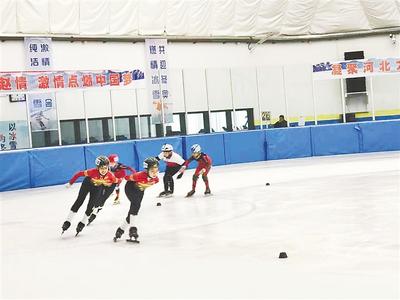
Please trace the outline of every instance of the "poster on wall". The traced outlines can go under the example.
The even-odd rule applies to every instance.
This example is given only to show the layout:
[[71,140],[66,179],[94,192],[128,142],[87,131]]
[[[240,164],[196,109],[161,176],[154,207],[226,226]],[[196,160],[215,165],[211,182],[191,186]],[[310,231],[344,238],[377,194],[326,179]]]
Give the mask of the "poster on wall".
[[12,120],[8,121],[0,121],[0,151],[21,149],[25,148],[29,148],[28,129],[26,120]]
[[32,132],[52,130],[57,130],[58,128],[57,116],[56,105],[53,93],[49,93],[47,94],[28,94],[30,120],[31,128]]
[[146,39],[145,42],[146,60],[147,82],[148,92],[149,98],[152,104],[152,124],[173,123],[173,104],[170,97],[170,93],[168,89],[168,82],[169,78],[168,73],[167,48],[167,39]]

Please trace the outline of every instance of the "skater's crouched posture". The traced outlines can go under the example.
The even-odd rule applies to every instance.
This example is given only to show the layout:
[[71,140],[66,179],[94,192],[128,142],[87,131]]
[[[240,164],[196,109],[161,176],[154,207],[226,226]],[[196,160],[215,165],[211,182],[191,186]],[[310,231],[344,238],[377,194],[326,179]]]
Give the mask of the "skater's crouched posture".
[[181,168],[184,165],[185,161],[179,154],[173,151],[173,146],[169,144],[164,144],[161,149],[162,152],[156,157],[157,160],[161,160],[165,161],[166,165],[165,173],[163,179],[164,187],[164,191],[159,194],[159,197],[167,197],[171,196],[174,192],[174,181],[173,177]]
[[86,176],[80,188],[78,196],[71,209],[66,221],[63,223],[62,228],[63,232],[69,228],[72,220],[83,203],[87,195],[90,194],[88,204],[83,219],[78,224],[76,230],[76,235],[83,230],[89,217],[92,212],[94,206],[97,202],[103,191],[103,188],[118,183],[118,179],[109,171],[109,161],[107,157],[103,156],[100,156],[95,159],[96,168],[77,172],[66,185],[67,188],[71,186],[80,176]]
[[105,186],[94,207],[89,219],[88,225],[92,223],[96,218],[98,214],[102,209],[106,201],[115,189],[117,194],[114,200],[114,204],[119,204],[119,186],[122,181],[126,175],[126,170],[128,170],[132,173],[136,172],[134,169],[119,162],[119,158],[117,154],[112,154],[108,156],[109,162],[109,168],[110,170],[118,180],[118,183],[115,183],[110,186]]
[[127,216],[123,223],[117,230],[115,234],[114,241],[115,242],[124,234],[125,230],[129,227],[129,236],[131,241],[137,241],[138,235],[135,220],[137,217],[141,204],[144,194],[144,190],[149,187],[159,182],[158,176],[159,166],[158,160],[155,157],[145,158],[143,165],[145,170],[125,177],[127,181],[125,187],[125,191],[126,195],[130,202],[130,208]]
[[194,160],[198,162],[198,165],[193,176],[192,181],[192,190],[187,193],[186,197],[192,197],[195,192],[197,181],[201,175],[206,187],[204,194],[207,195],[211,194],[209,186],[209,180],[207,176],[210,170],[212,165],[212,161],[211,157],[201,151],[201,146],[197,144],[191,145],[191,150],[192,154],[190,158],[186,160],[185,164],[183,166],[179,172],[180,174],[176,177],[179,179],[182,177],[185,170],[190,163]]

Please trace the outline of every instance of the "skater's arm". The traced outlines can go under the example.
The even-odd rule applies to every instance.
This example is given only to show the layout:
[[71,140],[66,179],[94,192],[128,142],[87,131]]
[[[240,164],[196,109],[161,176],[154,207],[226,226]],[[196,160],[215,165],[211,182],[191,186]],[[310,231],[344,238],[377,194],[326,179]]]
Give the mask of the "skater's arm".
[[69,180],[69,184],[72,185],[78,178],[83,176],[87,176],[87,170],[83,171],[80,171],[74,174],[74,176]]

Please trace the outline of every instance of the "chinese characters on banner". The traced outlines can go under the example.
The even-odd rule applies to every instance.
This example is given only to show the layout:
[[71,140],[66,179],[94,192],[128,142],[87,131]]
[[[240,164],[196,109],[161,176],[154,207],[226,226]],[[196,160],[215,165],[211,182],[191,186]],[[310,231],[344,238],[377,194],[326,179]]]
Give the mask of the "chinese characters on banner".
[[36,70],[38,71],[51,70],[52,64],[52,52],[51,50],[52,46],[52,42],[51,38],[27,37],[24,39],[26,63],[25,65],[27,69],[32,71]]
[[0,151],[9,150],[13,150],[25,148],[29,148],[28,129],[26,121],[22,120],[16,121],[0,121]]
[[313,75],[314,79],[334,79],[358,77],[363,77],[385,75],[389,73],[400,73],[400,58],[385,58],[381,59],[375,58],[370,59],[336,62],[331,63],[329,62],[324,62],[317,64],[313,65]]
[[[28,94],[30,122],[31,130],[33,132],[39,131],[58,130],[57,115],[55,101],[55,93],[38,93],[36,94]],[[27,70],[36,71],[47,71],[52,69],[52,42],[51,38],[34,38],[26,37],[24,41],[26,57],[26,66]],[[27,83],[23,76],[15,77],[15,87],[17,88],[25,87]],[[40,76],[38,79],[38,87],[43,86],[49,86],[49,80],[44,77],[46,76]],[[56,87],[57,81],[54,75],[54,84]]]
[[173,105],[168,88],[168,83],[169,77],[168,77],[167,46],[167,39],[146,39],[145,42],[146,59],[147,83],[149,94],[149,98],[152,104],[152,124],[173,123]]
[[40,91],[47,92],[60,89],[70,89],[98,87],[108,86],[113,87],[120,87],[127,86],[133,83],[133,81],[144,79],[144,74],[141,70],[125,71],[120,71],[102,70],[100,71],[57,71],[31,72],[18,72],[8,73],[0,72],[0,92],[4,91],[9,92]]

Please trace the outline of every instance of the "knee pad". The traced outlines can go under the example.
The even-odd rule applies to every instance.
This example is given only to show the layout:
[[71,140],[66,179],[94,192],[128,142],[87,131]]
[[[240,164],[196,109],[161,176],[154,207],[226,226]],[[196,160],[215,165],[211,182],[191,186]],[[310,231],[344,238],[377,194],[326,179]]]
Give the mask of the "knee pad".
[[208,179],[207,175],[204,175],[203,173],[202,177],[203,181],[208,181]]
[[198,175],[193,175],[193,181],[197,181],[199,177]]

